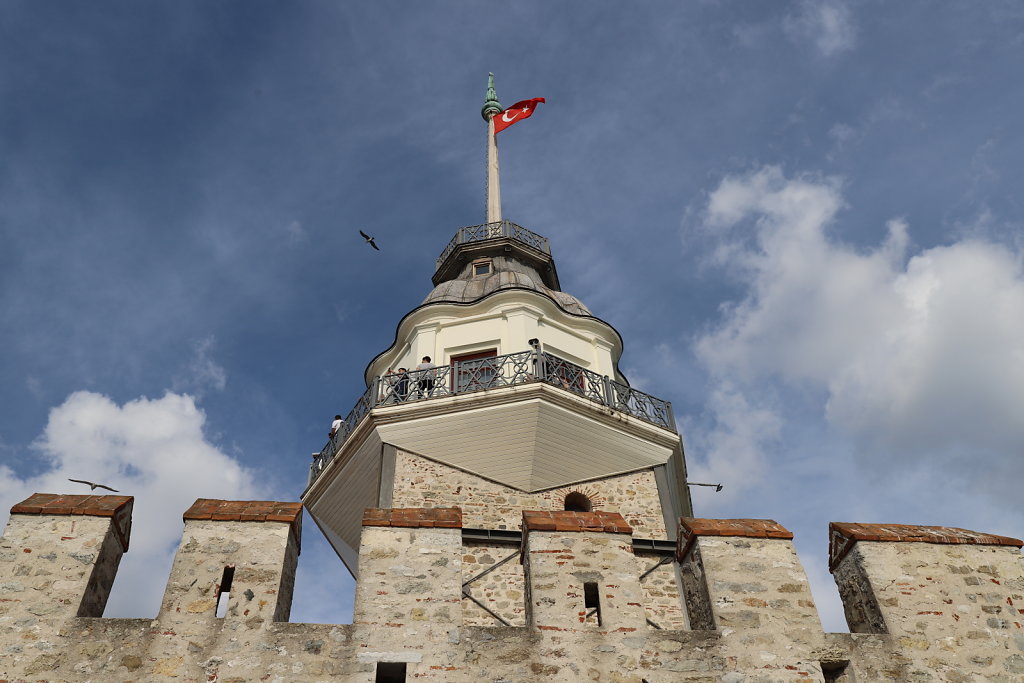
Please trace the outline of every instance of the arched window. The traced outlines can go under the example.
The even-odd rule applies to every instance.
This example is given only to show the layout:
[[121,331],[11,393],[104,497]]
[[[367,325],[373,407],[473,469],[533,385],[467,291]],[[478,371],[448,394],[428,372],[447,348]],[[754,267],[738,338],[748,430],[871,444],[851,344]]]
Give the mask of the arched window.
[[584,494],[577,491],[573,491],[566,495],[564,502],[564,508],[566,511],[587,512],[592,511],[592,504],[590,499]]

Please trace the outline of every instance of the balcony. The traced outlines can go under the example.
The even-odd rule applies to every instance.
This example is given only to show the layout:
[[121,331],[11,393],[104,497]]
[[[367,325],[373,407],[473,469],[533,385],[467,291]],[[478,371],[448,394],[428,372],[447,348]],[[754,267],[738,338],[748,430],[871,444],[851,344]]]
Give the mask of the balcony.
[[534,269],[541,278],[545,286],[556,290],[560,289],[557,274],[548,239],[509,221],[501,221],[461,228],[450,241],[437,260],[432,282],[435,286],[458,277],[467,264],[475,259],[489,257],[510,257],[519,262]]
[[550,255],[550,248],[548,239],[508,220],[497,222],[461,228],[451,240],[438,258],[436,263],[437,269],[441,266],[456,248],[461,245],[501,238],[506,238],[514,240],[546,254]]
[[530,350],[506,355],[460,362],[428,370],[386,374],[375,378],[345,418],[338,432],[314,458],[310,471],[308,485],[313,483],[341,448],[347,438],[374,408],[410,403],[529,383],[541,382],[675,433],[676,426],[670,403],[549,354]]

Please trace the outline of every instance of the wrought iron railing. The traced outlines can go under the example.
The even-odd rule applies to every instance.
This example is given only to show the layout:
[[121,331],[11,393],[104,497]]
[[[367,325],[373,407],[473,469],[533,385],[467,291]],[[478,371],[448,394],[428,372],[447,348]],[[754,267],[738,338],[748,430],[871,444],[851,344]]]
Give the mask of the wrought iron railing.
[[513,239],[545,253],[550,255],[550,248],[548,239],[510,221],[502,221],[461,228],[451,240],[437,260],[436,267],[440,267],[456,247],[461,244],[476,242],[504,237]]
[[534,382],[543,382],[660,427],[676,432],[676,425],[670,403],[552,355],[531,350],[507,355],[463,361],[426,370],[387,374],[376,377],[345,418],[338,431],[314,458],[310,470],[309,485],[315,480],[338,451],[351,433],[373,408],[414,402],[442,397]]

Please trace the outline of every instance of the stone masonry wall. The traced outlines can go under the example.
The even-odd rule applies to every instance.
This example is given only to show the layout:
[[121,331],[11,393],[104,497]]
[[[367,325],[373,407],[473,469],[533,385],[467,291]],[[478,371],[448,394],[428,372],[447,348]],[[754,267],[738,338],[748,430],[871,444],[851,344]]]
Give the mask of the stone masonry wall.
[[[1024,682],[1024,632],[1018,624],[1024,575],[1018,541],[976,534],[951,541],[865,540],[885,537],[876,524],[842,537],[842,557],[834,556],[837,582],[859,574],[858,590],[873,591],[888,633],[824,634],[785,529],[768,520],[681,520],[679,556],[687,581],[686,599],[705,612],[711,627],[695,630],[645,628],[639,576],[648,566],[633,553],[627,521],[610,512],[591,516],[547,510],[532,511],[523,545],[524,571],[531,609],[529,627],[468,626],[460,608],[464,555],[458,510],[435,509],[370,511],[365,520],[356,624],[347,625],[297,624],[275,621],[283,596],[274,605],[273,591],[288,592],[287,568],[298,511],[296,504],[224,503],[225,519],[188,519],[165,607],[157,619],[108,619],[76,616],[94,567],[73,556],[102,547],[113,530],[114,518],[88,515],[13,513],[0,548],[0,680],[10,683],[247,683],[254,680],[275,683],[372,683],[381,663],[405,665],[405,681],[465,682],[764,683],[844,683],[929,681],[1013,683]],[[238,604],[222,618],[210,617],[210,603],[190,613],[195,586],[216,586],[207,567],[222,567],[233,557]],[[599,583],[603,624],[589,622],[579,583]],[[258,616],[250,606],[270,597]],[[263,506],[282,513],[248,513]]]
[[[463,581],[469,581],[482,574],[480,578],[471,581],[466,589],[473,597],[503,619],[510,626],[526,626],[525,585],[523,568],[519,560],[520,545],[493,544],[464,541],[462,546],[463,558]],[[463,604],[463,624],[477,626],[499,626],[500,622],[472,600],[464,599]],[[500,563],[497,568],[491,569]]]
[[564,511],[542,512],[523,512],[524,535],[522,556],[527,579],[528,623],[537,629],[560,632],[635,633],[646,629],[638,567],[633,551],[630,528],[620,514],[605,512],[578,513]]
[[444,625],[462,623],[461,595],[462,569],[461,512],[456,508],[367,510],[363,522],[359,572],[354,611],[354,622],[396,628],[416,622]]
[[67,621],[78,616],[99,616],[103,611],[123,551],[127,549],[133,498],[123,496],[60,496],[53,494],[37,494],[14,507],[0,546],[0,651],[3,655],[4,668],[17,668],[30,676],[66,662],[68,657],[60,643],[52,638]]
[[681,522],[678,557],[682,567],[687,605],[691,608],[692,623],[722,632],[722,649],[736,659],[755,649],[762,670],[771,672],[772,680],[815,680],[823,675],[820,662],[809,654],[822,644],[822,629],[806,576],[791,543],[792,534],[772,520],[705,520],[684,518]]
[[[846,607],[851,630],[882,633],[898,638],[903,648],[924,657],[932,673],[953,680],[974,680],[961,673],[967,663],[973,675],[999,680],[1024,680],[1024,559],[1018,549],[1020,541],[958,529],[899,525],[869,525],[834,523],[830,527],[830,565]],[[912,674],[915,666],[908,662]]]
[[[637,472],[532,494],[512,489],[416,455],[397,451],[392,504],[398,508],[422,506],[457,506],[462,509],[466,527],[505,530],[520,530],[523,510],[563,510],[566,495],[574,491],[582,493],[592,501],[595,510],[618,512],[625,518],[638,538],[667,539],[657,485],[652,471]],[[512,626],[525,626],[524,582],[522,568],[518,563],[508,562],[467,586],[471,595]],[[671,564],[654,570],[643,582],[645,607],[650,620],[662,628],[678,628],[686,625],[674,568]],[[468,581],[508,555],[513,549],[505,545],[470,543],[464,548],[464,581]],[[497,619],[471,600],[462,602],[466,624],[485,626],[501,625]],[[654,566],[660,558],[651,556],[643,570]]]
[[651,570],[647,575],[642,577],[640,581],[643,592],[643,602],[647,619],[661,629],[689,629],[688,621],[681,597],[675,562],[670,561],[664,564],[659,564],[664,558],[660,555],[636,551],[635,556],[642,573]]
[[657,486],[652,470],[640,471],[536,493],[528,493],[516,490],[416,455],[398,451],[396,459],[392,506],[397,507],[435,506],[440,507],[456,506],[462,508],[466,527],[494,529],[520,529],[522,510],[563,510],[565,495],[577,490],[590,498],[595,509],[617,512],[625,518],[638,538],[668,539]]

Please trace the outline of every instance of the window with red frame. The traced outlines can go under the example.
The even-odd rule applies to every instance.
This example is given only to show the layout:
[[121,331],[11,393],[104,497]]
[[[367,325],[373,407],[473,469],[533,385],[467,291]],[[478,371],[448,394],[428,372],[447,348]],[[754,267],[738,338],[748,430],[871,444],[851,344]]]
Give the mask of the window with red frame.
[[489,350],[451,357],[452,370],[451,374],[453,383],[452,390],[457,393],[488,388],[492,386],[497,371],[493,363],[487,363],[486,359],[497,357],[497,349]]

